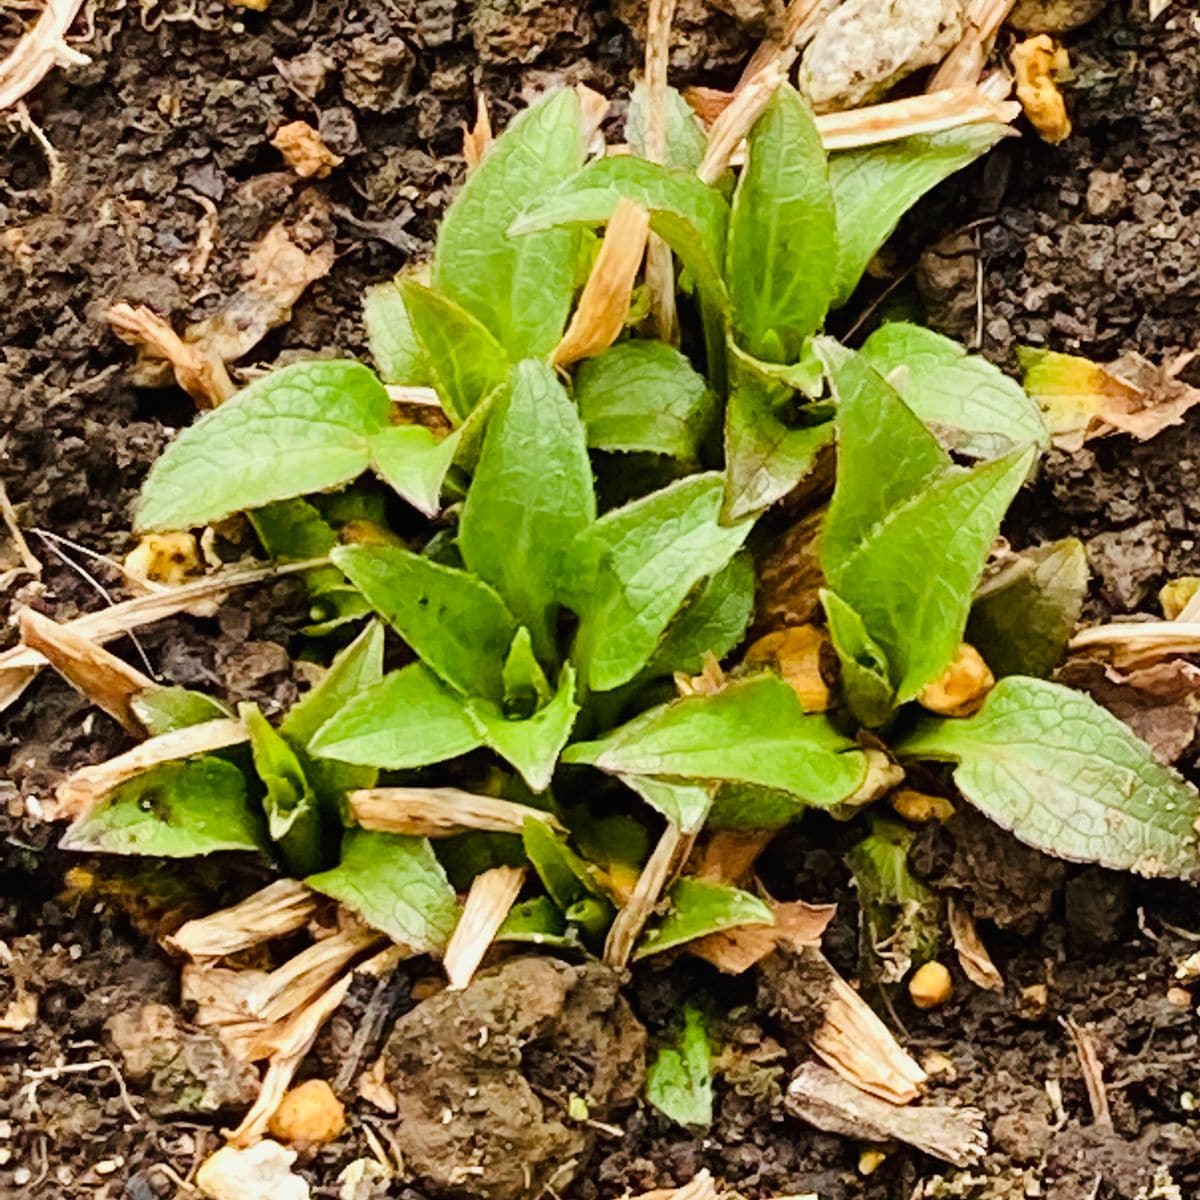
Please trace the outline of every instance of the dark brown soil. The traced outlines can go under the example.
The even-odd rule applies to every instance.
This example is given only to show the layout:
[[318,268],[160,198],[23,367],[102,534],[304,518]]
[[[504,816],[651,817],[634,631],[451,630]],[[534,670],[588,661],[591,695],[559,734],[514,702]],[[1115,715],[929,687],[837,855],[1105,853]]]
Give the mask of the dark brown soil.
[[[210,312],[235,290],[249,245],[312,189],[325,199],[337,263],[246,361],[268,364],[285,355],[360,348],[360,290],[421,254],[461,167],[458,132],[482,87],[500,124],[521,96],[560,81],[581,81],[619,98],[636,57],[637,5],[530,0],[373,0],[312,5],[275,0],[264,15],[211,0],[100,0],[79,33],[92,65],[53,73],[29,100],[29,114],[56,152],[62,176],[20,123],[5,126],[0,191],[0,445],[4,483],[26,529],[42,528],[105,555],[127,552],[130,502],[151,459],[193,410],[181,392],[135,390],[125,370],[131,358],[100,317],[113,299],[148,303],[180,325]],[[787,1033],[758,1008],[752,982],[729,984],[694,964],[640,972],[630,996],[653,1034],[685,998],[707,997],[730,1017],[714,1128],[691,1138],[640,1107],[625,1119],[623,1136],[603,1129],[570,1194],[584,1200],[686,1182],[701,1165],[749,1197],[816,1193],[824,1200],[906,1200],[919,1195],[997,1200],[1038,1195],[1067,1199],[1200,1196],[1200,1133],[1192,1110],[1200,1085],[1196,1012],[1167,1000],[1176,965],[1196,944],[1169,927],[1197,925],[1195,893],[1054,864],[963,824],[921,848],[929,876],[968,895],[1008,987],[996,996],[958,980],[950,1005],[922,1015],[898,1000],[894,1016],[917,1055],[938,1051],[953,1063],[933,1096],[984,1108],[993,1151],[977,1171],[957,1172],[898,1149],[867,1179],[857,1173],[859,1146],[801,1125],[783,1113]],[[0,825],[0,1012],[24,988],[38,996],[37,1020],[22,1032],[0,1032],[0,1195],[143,1200],[178,1192],[158,1163],[186,1179],[237,1112],[179,1073],[209,1051],[137,1080],[106,1031],[113,1014],[177,1001],[176,971],[153,944],[153,919],[120,915],[129,894],[156,890],[160,909],[210,905],[218,885],[202,872],[185,894],[169,869],[103,892],[70,890],[37,806],[65,770],[124,747],[119,729],[46,677],[0,723]],[[1182,0],[1151,25],[1143,1],[1117,6],[1070,40],[1079,75],[1071,97],[1077,134],[1056,150],[1025,136],[940,193],[902,232],[901,259],[981,217],[983,348],[1002,362],[1022,342],[1110,357],[1130,348],[1156,358],[1196,344],[1200,295],[1200,25]],[[1054,455],[1008,531],[1016,543],[1073,532],[1089,540],[1096,612],[1132,612],[1172,573],[1198,573],[1200,417],[1142,447],[1119,438],[1073,457]],[[285,583],[238,598],[212,620],[168,622],[140,636],[151,667],[165,678],[281,705],[295,689],[287,648],[300,606]],[[857,968],[854,896],[841,860],[845,829],[810,821],[772,848],[770,879],[781,895],[841,903],[825,949],[846,974]],[[733,77],[757,36],[702,0],[685,0],[673,80],[721,85]],[[65,618],[101,602],[97,592],[35,536],[43,577],[8,577],[6,598]],[[302,117],[347,161],[326,182],[297,186],[268,142],[277,125]],[[320,1196],[337,1196],[339,1173],[389,1121],[357,1101],[344,1137],[300,1165]],[[1075,1049],[1060,1017],[1091,1031],[1106,1078],[1114,1128],[1093,1122]],[[204,197],[219,216],[212,261],[196,280],[185,275],[204,211]],[[328,1064],[360,1010],[349,1005],[318,1048],[315,1071]],[[950,326],[976,309],[972,268],[955,305],[929,296]],[[1047,1009],[1033,1012],[1020,989],[1044,982]],[[119,578],[68,550],[108,587]],[[399,1179],[375,1195],[420,1196]],[[121,1060],[130,1076],[125,1094],[110,1063]]]

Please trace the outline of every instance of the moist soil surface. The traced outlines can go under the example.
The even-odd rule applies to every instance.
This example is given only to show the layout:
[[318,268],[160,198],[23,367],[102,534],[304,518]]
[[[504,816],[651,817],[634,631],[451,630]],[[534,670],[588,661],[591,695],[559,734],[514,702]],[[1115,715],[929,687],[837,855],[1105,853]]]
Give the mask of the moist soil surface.
[[[205,0],[101,0],[84,8],[73,43],[92,63],[54,72],[0,129],[0,472],[43,570],[39,579],[0,562],[7,612],[27,604],[63,620],[100,605],[121,576],[85,552],[119,559],[131,548],[130,505],[150,462],[195,409],[182,391],[136,387],[131,354],[102,319],[112,301],[148,304],[181,327],[218,309],[238,289],[251,245],[280,220],[306,248],[332,247],[333,266],[241,362],[244,369],[304,355],[361,353],[360,292],[426,253],[436,220],[463,168],[460,130],[482,89],[500,126],[523,98],[555,84],[585,82],[620,102],[639,56],[637,5],[523,0],[382,0],[312,4],[275,0],[264,14]],[[745,1196],[888,1197],[1191,1197],[1200,1195],[1200,1058],[1194,1007],[1171,988],[1177,964],[1197,947],[1195,892],[1054,863],[970,819],[958,819],[922,844],[916,865],[972,905],[1007,989],[984,993],[958,975],[950,1004],[920,1013],[899,994],[887,1016],[914,1054],[938,1066],[931,1098],[981,1107],[992,1146],[982,1165],[964,1172],[898,1147],[865,1176],[854,1141],[818,1132],[785,1114],[781,1095],[792,1065],[788,1031],[750,980],[722,981],[694,962],[639,969],[625,995],[653,1035],[687,997],[711,996],[726,1049],[712,1130],[691,1137],[645,1108],[625,1106],[590,1131],[570,1194],[583,1200],[682,1184],[703,1167]],[[188,1180],[254,1091],[178,1010],[178,972],[154,941],[164,920],[211,908],[256,885],[212,864],[187,872],[151,865],[133,876],[59,855],[40,812],[64,772],[126,748],[125,734],[52,676],[42,676],[0,723],[0,1013],[22,998],[33,1020],[0,1031],[0,1196],[150,1198],[191,1194]],[[929,320],[1010,366],[1018,343],[1109,357],[1132,349],[1158,360],[1197,345],[1200,274],[1200,22],[1181,0],[1152,22],[1140,0],[1071,33],[1073,137],[1052,149],[1026,131],[938,192],[900,230],[891,265],[901,273],[935,242],[948,252],[916,271]],[[1086,539],[1093,568],[1092,617],[1136,611],[1169,576],[1198,570],[1200,416],[1140,446],[1121,437],[1051,458],[1006,531],[1014,545],[1070,534]],[[160,678],[279,708],[295,696],[299,677],[288,653],[304,607],[296,587],[282,581],[237,595],[209,619],[180,618],[144,630],[139,651]],[[777,840],[763,869],[777,896],[839,903],[825,953],[850,978],[857,972],[857,908],[842,857],[849,831],[812,820]],[[763,31],[699,0],[684,0],[679,16],[672,82],[729,86]],[[433,1195],[420,1178],[339,1185],[344,1168],[394,1141],[395,1119],[355,1099],[344,1135],[297,1165],[319,1196]],[[268,141],[282,123],[307,119],[345,162],[326,180],[297,182]],[[114,1045],[112,1017],[150,1005],[188,1049],[163,1070]],[[369,1001],[354,991],[305,1069],[330,1078]],[[1068,1022],[1088,1033],[1106,1081],[1109,1120],[1094,1112]],[[575,1077],[582,1051],[568,1039],[544,1048],[537,1070],[548,1081]],[[11,45],[24,12],[0,10],[0,40]],[[389,1000],[397,1014],[410,1005],[406,985]],[[1022,991],[1045,984],[1045,1003]]]

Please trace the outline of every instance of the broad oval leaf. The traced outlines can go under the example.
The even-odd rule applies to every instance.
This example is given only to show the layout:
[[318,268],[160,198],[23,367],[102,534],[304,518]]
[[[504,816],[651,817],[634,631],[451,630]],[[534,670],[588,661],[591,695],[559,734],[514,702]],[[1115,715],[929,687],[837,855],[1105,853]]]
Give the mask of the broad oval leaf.
[[141,493],[135,516],[135,529],[142,531],[183,528],[213,522],[233,513],[344,484],[365,471],[371,462],[370,437],[388,425],[390,406],[387,393],[377,376],[364,365],[344,359],[295,363],[256,380],[180,434],[154,464]]
[[464,700],[423,664],[417,663],[387,674],[381,681],[351,699],[317,731],[309,744],[310,752],[319,758],[386,769],[403,770],[441,762],[468,752],[483,744],[483,737],[468,714]]
[[894,230],[902,215],[927,191],[986,152],[1011,131],[999,122],[976,122],[933,134],[914,136],[861,149],[835,153],[829,159],[829,175],[837,214],[838,256],[832,307],[840,307],[849,299],[872,258]]
[[938,438],[945,448],[973,458],[993,458],[1016,447],[1035,445],[1045,449],[1050,441],[1040,408],[1017,383],[980,355],[969,355],[963,346],[933,331],[905,322],[886,322],[867,339],[860,352],[867,362],[890,382],[906,404]]
[[433,274],[435,288],[473,314],[514,358],[547,356],[560,339],[575,289],[577,237],[573,231],[550,228],[526,239],[509,239],[506,235],[514,218],[526,207],[575,174],[583,164],[584,144],[578,97],[573,89],[562,89],[519,113],[472,173],[443,218],[435,252]]
[[550,667],[556,660],[557,599],[567,555],[575,538],[595,520],[595,496],[584,428],[578,413],[550,366],[528,359],[511,370],[507,392],[496,400],[460,520],[457,541],[467,568],[496,589],[518,621],[530,631],[536,653]]
[[212,720],[231,717],[231,711],[221,702],[203,693],[178,686],[164,686],[147,689],[130,698],[130,708],[149,736],[156,736]]
[[727,254],[727,275],[735,335],[748,352],[767,361],[793,363],[800,357],[805,339],[821,327],[832,297],[838,253],[838,230],[824,147],[812,113],[795,88],[785,84],[779,87],[752,129],[747,142],[747,162],[740,176],[732,207]]
[[[679,91],[669,85],[664,94],[665,138],[665,161],[667,165],[692,172],[699,167],[707,148],[707,135],[698,117]],[[646,158],[647,91],[644,82],[640,81],[634,86],[626,116],[626,139],[640,157]]]
[[684,1127],[704,1129],[711,1125],[713,1114],[712,1057],[708,1034],[703,1016],[694,1006],[687,1004],[683,1010],[683,1026],[674,1044],[662,1046],[646,1072],[646,1100],[669,1119]]
[[469,572],[446,566],[398,546],[382,545],[339,546],[332,554],[335,563],[415,652],[443,681],[466,696],[479,696],[499,702],[503,700],[503,664],[519,625],[495,591]]
[[589,689],[598,691],[610,690],[633,679],[651,660],[667,628],[696,585],[723,568],[741,546],[749,532],[751,521],[727,527],[719,522],[724,485],[720,476],[712,473],[689,477],[603,516],[578,538],[568,565],[566,601],[581,617],[573,656]]
[[775,919],[770,908],[759,898],[734,887],[686,876],[676,881],[668,893],[669,910],[661,923],[646,930],[633,955],[636,960],[677,947],[709,934],[744,925],[774,925]]
[[859,787],[866,775],[866,758],[821,715],[805,715],[792,688],[776,675],[763,674],[733,681],[716,694],[684,697],[646,712],[598,740],[573,744],[563,755],[564,762],[587,763],[618,776],[648,775],[673,780],[728,781],[784,790],[815,806],[829,807],[845,799]]
[[248,800],[244,773],[230,762],[207,756],[179,762],[164,763],[127,781],[107,795],[69,827],[59,844],[64,850],[163,857],[194,857],[221,851],[262,851],[268,843],[261,815]]
[[671,457],[690,465],[698,462],[718,417],[718,401],[705,380],[678,349],[657,341],[633,340],[616,345],[581,364],[574,381],[574,396],[587,430],[587,445],[603,451],[652,453]]
[[390,280],[367,289],[364,298],[364,317],[368,346],[381,378],[385,383],[410,386],[425,386],[432,383],[428,362],[423,349],[414,331],[397,280]]
[[1061,663],[1081,613],[1088,586],[1089,572],[1084,544],[1077,539],[1070,538],[1025,549],[977,589],[965,633],[968,641],[978,649],[997,679],[1011,674],[1047,676]]
[[459,918],[458,901],[427,839],[349,828],[343,836],[340,864],[330,870],[306,878],[306,885],[347,905],[368,924],[414,952],[438,954],[444,949]]
[[1197,823],[1200,818],[1200,797],[1179,775],[1156,761],[1149,748],[1123,723],[1083,693],[1043,680],[1010,675],[995,686],[978,715],[964,719],[923,720],[896,749],[902,757],[955,762],[954,779],[963,795],[986,816],[1029,845],[1058,857],[1146,875],[1190,879],[1200,876]]

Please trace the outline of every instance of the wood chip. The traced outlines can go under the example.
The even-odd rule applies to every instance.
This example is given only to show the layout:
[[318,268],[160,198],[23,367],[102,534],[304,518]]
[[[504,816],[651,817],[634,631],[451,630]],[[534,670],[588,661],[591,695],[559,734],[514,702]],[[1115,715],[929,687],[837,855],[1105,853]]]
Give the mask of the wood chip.
[[904,1107],[864,1093],[829,1069],[813,1063],[805,1063],[794,1075],[786,1093],[785,1106],[789,1112],[822,1130],[863,1141],[880,1142],[900,1140],[933,1156],[961,1167],[977,1162],[986,1153],[987,1139],[983,1127],[984,1112],[974,1108],[924,1105]]
[[23,644],[43,656],[57,672],[88,700],[117,720],[127,731],[137,736],[144,736],[146,731],[131,705],[132,700],[145,691],[157,689],[159,684],[67,625],[58,623],[26,607],[20,611],[19,626]]
[[[126,781],[158,765],[216,751],[247,742],[249,736],[241,721],[229,718],[218,718],[149,738],[129,751],[101,763],[81,768],[61,783],[56,790],[57,807],[53,819],[69,818],[76,819],[85,816],[102,797]],[[69,830],[64,840],[69,843]]]
[[169,365],[177,384],[203,408],[214,408],[235,393],[236,387],[226,370],[224,361],[205,346],[183,340],[165,319],[143,305],[135,306],[122,302],[111,305],[105,317],[121,340],[138,348],[141,357],[155,367],[164,364]]
[[624,196],[619,200],[607,225],[602,243],[569,325],[552,356],[553,362],[561,368],[599,353],[611,345],[624,328],[638,271],[643,259],[649,228],[648,211]]
[[186,923],[164,941],[168,948],[194,959],[228,956],[302,928],[324,900],[298,880],[284,879],[268,885],[236,905]]
[[349,793],[348,801],[351,814],[363,828],[376,831],[436,838],[448,837],[471,830],[520,834],[527,819],[540,820],[559,833],[564,831],[559,821],[549,812],[519,803],[451,788],[420,788],[386,787],[360,790]]
[[515,902],[524,882],[526,871],[524,867],[501,866],[484,871],[473,880],[460,917],[444,953],[444,966],[451,990],[462,990],[468,985],[505,918]]

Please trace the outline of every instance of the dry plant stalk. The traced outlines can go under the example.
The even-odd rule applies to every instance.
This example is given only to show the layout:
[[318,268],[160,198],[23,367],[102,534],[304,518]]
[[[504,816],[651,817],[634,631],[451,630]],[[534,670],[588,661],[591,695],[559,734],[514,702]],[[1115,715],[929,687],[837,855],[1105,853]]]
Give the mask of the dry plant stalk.
[[386,787],[358,790],[349,794],[348,801],[351,813],[362,828],[375,831],[436,838],[448,837],[470,830],[501,833],[520,833],[527,819],[537,819],[560,833],[563,827],[551,813],[511,801],[450,788],[422,788]]
[[976,84],[982,73],[997,33],[1017,0],[976,0],[966,15],[966,29],[962,38],[943,60],[932,76],[926,90],[931,92]]
[[[644,80],[646,95],[645,155],[650,162],[663,163],[666,159],[666,117],[665,112],[671,27],[677,0],[650,0],[647,22]],[[650,234],[647,242],[645,280],[659,337],[669,344],[678,345],[680,334],[676,303],[673,258],[669,247],[658,235]]]
[[[831,7],[829,0],[791,0],[782,16],[779,32],[764,39],[756,49],[744,70],[735,91],[739,91],[762,68],[774,62],[789,71],[802,48],[815,32],[817,27],[828,14]],[[836,7],[840,0],[833,0],[832,7]]]
[[526,873],[526,868],[502,866],[484,871],[473,880],[460,917],[445,951],[444,962],[450,990],[462,990],[468,985],[500,927],[519,895]]
[[297,1069],[312,1046],[320,1030],[345,999],[357,972],[381,975],[395,967],[410,952],[402,947],[390,946],[362,964],[348,971],[307,1006],[296,1011],[268,1039],[271,1049],[271,1057],[258,1097],[237,1128],[227,1135],[233,1145],[247,1145],[261,1137],[289,1087]]
[[65,43],[65,36],[83,4],[83,0],[48,0],[34,27],[23,35],[0,65],[0,111],[14,105],[33,90],[55,66],[79,66],[88,64],[91,60],[89,56],[73,49]]
[[948,89],[844,112],[818,116],[816,122],[826,149],[832,151],[852,149],[899,139],[919,134],[930,134],[976,122],[996,122],[1009,125],[1019,114],[1022,107],[1017,102],[994,99],[977,86]]
[[247,742],[248,733],[240,721],[232,718],[219,718],[150,738],[128,751],[104,762],[78,769],[56,788],[57,811],[54,818],[81,818],[105,795],[126,781],[158,765],[216,751]]
[[1101,1064],[1091,1035],[1070,1018],[1062,1017],[1060,1021],[1072,1038],[1079,1058],[1094,1122],[1098,1126],[1111,1130],[1113,1125]]
[[[279,576],[307,571],[327,563],[327,558],[247,569],[234,569],[176,588],[162,588],[61,624],[60,628],[98,643],[104,643],[145,625],[187,610],[198,602],[222,596],[231,590]],[[0,654],[0,712],[15,702],[49,660],[40,651],[25,645],[18,645]]]
[[599,353],[611,345],[623,330],[638,272],[644,254],[649,228],[648,211],[624,196],[618,201],[606,229],[602,243],[569,325],[553,354],[553,363],[562,367]]
[[477,97],[475,124],[469,128],[463,127],[463,155],[469,171],[477,167],[494,140],[486,94],[481,91]]
[[301,951],[279,967],[255,980],[246,991],[245,1004],[248,1015],[272,1023],[281,1020],[317,996],[356,958],[366,950],[378,947],[386,939],[376,931],[356,925],[324,938]]
[[68,626],[62,625],[26,607],[20,611],[19,626],[23,644],[42,655],[59,674],[87,699],[112,717],[134,736],[145,736],[145,729],[133,710],[131,702],[137,695],[158,687],[155,681]]
[[918,1098],[927,1075],[899,1044],[888,1028],[863,999],[833,968],[818,950],[810,949],[804,952],[809,962],[822,968],[828,987],[823,1023],[812,1035],[811,1044],[817,1055],[845,1079],[863,1091],[894,1104],[907,1104]]
[[990,957],[978,934],[973,917],[968,909],[959,901],[950,896],[948,900],[948,922],[954,947],[965,975],[977,986],[985,990],[1004,991],[1004,979]]
[[609,930],[605,943],[603,960],[608,966],[619,970],[626,966],[634,946],[662,893],[682,868],[689,856],[696,840],[696,834],[683,834],[675,825],[667,825],[640,876],[628,901],[618,912]]
[[710,127],[708,148],[696,173],[705,184],[713,185],[718,181],[731,164],[734,154],[778,88],[787,78],[787,67],[780,62],[771,61],[758,70],[754,76],[744,82],[730,104],[723,110]]
[[107,320],[121,340],[138,348],[139,352],[150,358],[164,360],[170,365],[178,385],[203,408],[213,408],[232,396],[236,390],[221,358],[205,349],[202,345],[182,340],[166,320],[144,305],[135,306],[122,302],[111,306],[106,313]]
[[43,570],[42,564],[30,548],[19,523],[16,512],[10,500],[4,483],[0,480],[0,516],[12,542],[24,570],[36,578],[40,578]]
[[193,959],[228,956],[302,928],[323,900],[298,880],[284,879],[268,885],[236,905],[188,922],[164,941],[167,948]]

